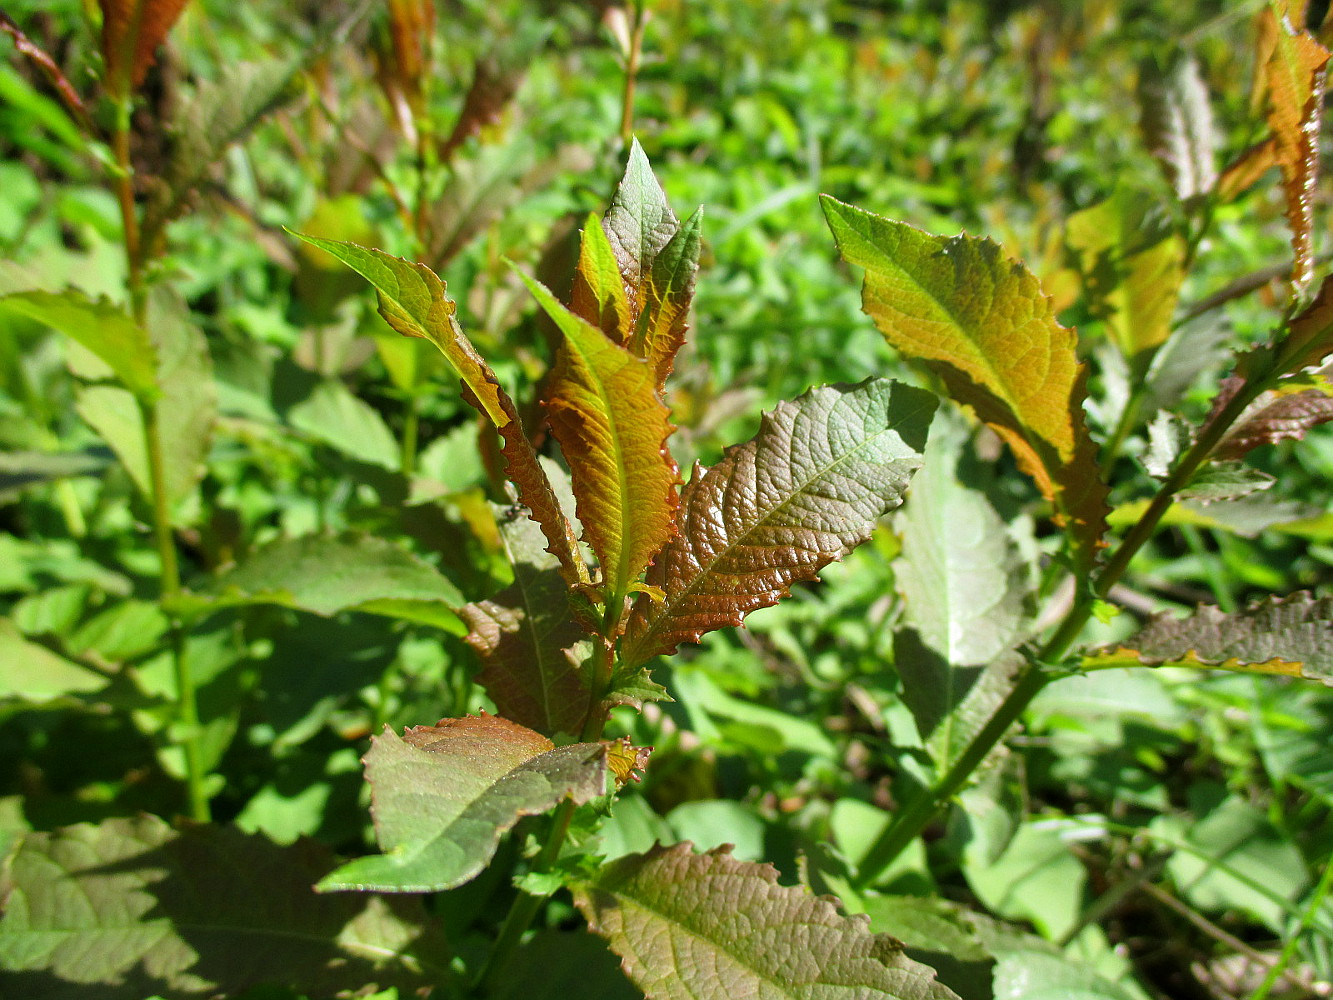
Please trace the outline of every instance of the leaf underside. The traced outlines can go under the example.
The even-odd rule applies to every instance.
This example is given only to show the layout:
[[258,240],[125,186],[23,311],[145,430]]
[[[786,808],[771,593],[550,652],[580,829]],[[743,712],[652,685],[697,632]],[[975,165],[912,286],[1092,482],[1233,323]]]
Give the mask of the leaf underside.
[[1107,486],[1102,482],[1081,407],[1086,394],[1087,368],[1077,361],[1075,333],[1057,324],[1050,301],[1042,292],[1036,278],[1021,265],[1004,257],[998,245],[986,238],[936,236],[822,196],[825,213],[843,258],[866,269],[862,306],[891,344],[910,360],[920,362],[942,379],[952,399],[968,405],[1006,441],[1022,467],[1052,502],[1069,538],[1076,571],[1085,572],[1093,565],[1105,527]]
[[660,601],[643,594],[635,605],[621,650],[624,663],[637,664],[718,628],[739,624],[748,612],[777,602],[795,582],[813,579],[822,567],[848,553],[870,535],[877,519],[900,503],[912,473],[921,463],[920,454],[936,404],[931,394],[882,379],[871,379],[854,386],[840,385],[815,388],[766,415],[754,439],[729,449],[720,462],[705,472],[697,468],[682,494],[678,533],[653,564],[646,579],[666,594]]
[[569,797],[582,804],[606,791],[606,747],[599,743],[569,745],[557,748],[542,735],[505,719],[485,715],[443,720],[436,726],[409,728],[402,739],[386,727],[365,758],[366,776],[372,790],[372,807],[378,843],[385,853],[354,860],[322,880],[320,890],[369,890],[387,892],[421,892],[445,890],[467,882],[487,866],[502,836],[523,816],[545,813]]
[[1333,686],[1333,598],[1318,598],[1302,591],[1285,598],[1275,596],[1239,613],[1228,614],[1212,606],[1201,607],[1191,616],[1180,620],[1169,614],[1158,614],[1141,631],[1118,646],[1095,652],[1084,658],[1084,667],[1137,666],[1191,666],[1308,678]]
[[[163,41],[189,0],[98,0],[102,13],[102,50],[107,76],[113,89],[118,89],[117,78],[123,74],[133,88],[140,87],[154,58],[155,50]],[[130,31],[135,27],[136,16],[138,21],[132,49],[128,44]]]
[[623,969],[650,1000],[732,1000],[742,997],[860,1000],[949,1000],[957,995],[935,980],[933,970],[903,956],[901,944],[889,936],[870,933],[866,917],[844,917],[829,898],[813,896],[804,889],[779,885],[772,866],[737,861],[725,849],[696,855],[688,843],[621,858],[601,870],[594,880],[574,887],[575,902],[595,932],[603,936],[623,959]]
[[1218,178],[1215,159],[1218,138],[1207,87],[1201,76],[1197,59],[1191,54],[1182,52],[1175,55],[1164,70],[1153,64],[1146,67],[1140,76],[1138,95],[1142,114],[1140,120],[1146,147],[1159,162],[1181,201],[1204,195],[1213,190]]

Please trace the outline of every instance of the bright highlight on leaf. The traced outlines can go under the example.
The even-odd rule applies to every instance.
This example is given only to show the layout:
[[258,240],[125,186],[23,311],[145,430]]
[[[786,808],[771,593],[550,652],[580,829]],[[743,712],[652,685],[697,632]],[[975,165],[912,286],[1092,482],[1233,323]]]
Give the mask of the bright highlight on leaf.
[[1077,361],[1075,333],[1057,324],[1049,299],[1043,294],[1035,277],[1020,264],[1005,258],[997,245],[988,239],[935,236],[823,196],[824,211],[844,259],[866,269],[862,305],[894,348],[938,374],[953,399],[972,407],[1010,446],[1022,467],[1053,502],[1068,535],[1076,573],[1091,568],[1105,528],[1106,494],[1080,406],[1086,394],[1086,368]]
[[1294,257],[1292,284],[1298,292],[1309,286],[1314,276],[1313,224],[1314,194],[1318,171],[1318,149],[1324,90],[1330,53],[1307,32],[1295,30],[1285,13],[1279,16],[1271,5],[1262,12],[1264,34],[1273,40],[1272,50],[1264,67],[1269,99],[1267,117],[1272,132],[1286,200],[1286,215],[1291,232]]
[[320,890],[371,890],[389,892],[436,892],[465,883],[478,874],[491,859],[502,835],[523,816],[545,813],[568,797],[581,804],[606,792],[606,747],[599,743],[569,745],[557,748],[546,738],[516,723],[483,714],[408,729],[401,739],[389,728],[373,740],[365,761],[378,843],[385,854],[355,859],[319,882]]
[[664,601],[642,595],[635,606],[622,648],[623,662],[636,665],[721,627],[738,625],[750,611],[776,603],[795,582],[813,579],[821,567],[844,556],[870,536],[878,517],[899,505],[913,471],[918,467],[936,402],[930,394],[880,378],[858,384],[816,388],[767,414],[755,439],[729,449],[720,462],[705,472],[697,467],[682,495],[678,534],[666,547],[649,571],[648,582],[663,589]]
[[727,848],[700,855],[687,843],[622,858],[605,867],[592,881],[574,887],[575,901],[593,929],[622,957],[624,970],[649,1000],[730,1000],[742,997],[857,1000],[949,1000],[957,995],[937,981],[931,969],[903,956],[901,944],[887,935],[872,934],[867,917],[844,917],[829,899],[814,896],[802,888],[779,885],[774,867],[735,860]]
[[658,398],[652,371],[647,363],[608,339],[603,332],[561,305],[543,285],[523,275],[534,296],[564,335],[544,403],[553,432],[570,467],[579,521],[602,567],[602,582],[609,600],[616,601],[628,594],[645,567],[672,534],[678,474],[665,442],[672,429],[667,408]]
[[1304,591],[1285,598],[1273,597],[1240,613],[1228,614],[1212,606],[1200,607],[1193,615],[1181,620],[1169,614],[1156,614],[1142,630],[1117,648],[1097,651],[1083,658],[1084,669],[1121,666],[1176,666],[1213,668],[1244,672],[1274,674],[1313,679],[1333,687],[1333,598],[1315,598]]

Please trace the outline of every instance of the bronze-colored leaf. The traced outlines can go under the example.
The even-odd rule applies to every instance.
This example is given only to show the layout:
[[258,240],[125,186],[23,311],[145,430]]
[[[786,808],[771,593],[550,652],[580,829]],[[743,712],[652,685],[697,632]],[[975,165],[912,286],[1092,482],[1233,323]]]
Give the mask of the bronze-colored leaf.
[[189,0],[98,0],[102,13],[102,53],[106,69],[106,86],[111,95],[121,96],[141,85],[156,52]]

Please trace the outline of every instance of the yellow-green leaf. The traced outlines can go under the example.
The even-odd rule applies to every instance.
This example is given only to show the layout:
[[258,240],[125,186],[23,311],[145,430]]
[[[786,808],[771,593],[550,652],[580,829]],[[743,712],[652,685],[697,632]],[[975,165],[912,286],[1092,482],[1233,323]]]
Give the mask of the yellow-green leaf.
[[1050,302],[1029,270],[1004,256],[998,244],[983,238],[936,236],[823,196],[825,212],[844,259],[866,269],[862,305],[893,347],[938,375],[955,401],[969,405],[1009,444],[1020,464],[1052,502],[1068,536],[1074,565],[1080,572],[1092,566],[1105,526],[1107,488],[1101,479],[1080,405],[1086,394],[1087,370],[1077,361],[1075,333],[1057,323]]
[[649,364],[608,339],[599,329],[568,310],[543,285],[523,275],[525,283],[565,336],[550,382],[548,398],[544,401],[553,431],[570,466],[579,519],[602,568],[603,582],[612,601],[627,596],[641,573],[674,532],[674,512],[679,502],[677,468],[665,444],[671,429],[666,408],[658,398],[653,370]]
[[601,223],[594,214],[589,214],[582,235],[579,258],[574,278],[571,299],[572,311],[603,331],[610,338],[624,345],[632,331],[630,308],[614,250]]

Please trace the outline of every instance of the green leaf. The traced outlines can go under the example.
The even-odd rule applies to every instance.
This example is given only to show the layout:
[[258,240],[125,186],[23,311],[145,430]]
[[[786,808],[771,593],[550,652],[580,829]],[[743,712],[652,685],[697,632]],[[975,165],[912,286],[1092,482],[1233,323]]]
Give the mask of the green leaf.
[[618,264],[628,306],[628,324],[623,334],[626,339],[637,330],[641,314],[651,308],[654,262],[677,234],[680,225],[637,139],[632,142],[625,172],[602,223]]
[[454,584],[427,563],[385,539],[349,532],[336,535],[316,535],[277,541],[251,555],[241,564],[220,574],[208,593],[186,595],[182,606],[197,613],[244,604],[277,604],[329,617],[347,609],[393,614],[394,602],[421,602],[443,608],[460,606],[464,600]]
[[294,428],[354,459],[394,471],[400,467],[400,449],[391,431],[379,413],[339,380],[322,380],[306,398],[291,407],[287,417]]
[[5,667],[0,673],[0,699],[17,699],[21,701],[40,704],[67,695],[88,694],[106,687],[108,678],[86,667],[65,658],[43,646],[25,639],[11,619],[0,616],[0,661]]
[[570,468],[579,521],[602,569],[603,585],[611,602],[621,600],[674,531],[673,514],[679,501],[676,490],[678,471],[665,443],[672,429],[666,407],[658,398],[652,370],[647,363],[608,339],[603,332],[564,307],[543,285],[526,276],[521,276],[542,307],[565,335],[543,402],[552,428]]
[[7,309],[47,325],[66,335],[94,354],[110,367],[122,384],[141,400],[154,400],[159,394],[156,351],[147,333],[122,309],[104,299],[93,300],[80,292],[71,289],[58,293],[35,291],[17,293],[0,298],[0,309]]
[[1084,573],[1092,566],[1105,528],[1106,494],[1082,412],[1088,370],[1076,360],[1076,335],[1056,322],[1051,304],[1028,269],[1004,257],[999,246],[987,239],[935,236],[822,196],[824,211],[844,259],[866,268],[862,305],[892,346],[938,375],[954,400],[971,406],[1011,446],[1021,466],[1053,503],[1068,535],[1076,573]]
[[1140,1000],[1141,994],[1107,980],[1092,969],[1076,963],[1064,955],[1043,950],[1015,948],[1011,950],[997,950],[993,1000]]
[[1167,340],[1184,273],[1185,241],[1167,226],[1148,196],[1120,187],[1111,198],[1071,216],[1067,223],[1067,242],[1078,258],[1090,310],[1104,320],[1109,335],[1141,376],[1155,349]]
[[929,394],[880,378],[853,385],[818,387],[766,414],[756,437],[729,449],[719,463],[705,472],[697,467],[682,494],[678,533],[655,561],[647,580],[665,592],[663,601],[643,594],[636,603],[622,647],[622,661],[633,666],[720,627],[738,625],[749,611],[776,603],[795,582],[813,579],[822,567],[846,554],[869,537],[879,516],[899,505],[912,473],[921,463],[920,453],[937,403]]
[[1083,866],[1071,852],[1070,845],[1058,825],[1049,821],[1029,820],[1023,824],[997,859],[978,845],[965,853],[964,873],[971,888],[988,908],[1004,918],[1030,920],[1045,937],[1056,939],[1073,927],[1084,907],[1083,894],[1087,877]]
[[508,475],[519,488],[520,498],[543,529],[551,552],[558,557],[567,583],[586,581],[587,571],[578,553],[572,530],[522,428],[515,406],[491,369],[464,334],[455,317],[456,303],[447,295],[445,283],[430,268],[360,245],[293,234],[338,258],[369,281],[377,292],[380,313],[399,334],[426,339],[435,344],[464,386],[464,399],[487,417],[502,435]]
[[442,720],[438,726],[409,728],[402,739],[388,728],[374,740],[365,761],[378,843],[385,854],[356,859],[321,881],[320,890],[371,890],[389,892],[423,892],[444,890],[465,883],[480,873],[492,857],[502,835],[523,816],[545,813],[568,797],[581,804],[605,793],[607,748],[599,743],[569,745],[558,748],[541,735],[505,719],[486,715]]
[[1219,140],[1206,84],[1201,76],[1198,62],[1191,53],[1181,51],[1174,54],[1165,68],[1150,60],[1141,70],[1138,89],[1140,123],[1146,147],[1158,161],[1181,201],[1210,193],[1217,182],[1216,152]]
[[644,316],[629,346],[636,355],[646,358],[656,371],[659,391],[663,389],[672,369],[675,356],[685,341],[689,308],[693,300],[701,243],[702,207],[691,215],[653,261],[646,296]]
[[593,880],[574,886],[575,901],[594,931],[606,938],[623,960],[623,968],[649,1000],[728,1000],[748,996],[775,998],[845,997],[849,1000],[946,1000],[957,995],[937,982],[931,969],[903,956],[900,943],[885,935],[871,934],[865,917],[843,917],[829,898],[811,896],[805,889],[779,885],[772,866],[738,861],[722,850],[699,855],[687,843],[622,858],[604,867]]
[[1211,606],[1202,606],[1190,617],[1179,619],[1168,613],[1155,615],[1142,630],[1117,647],[1107,647],[1084,656],[1083,669],[1119,666],[1170,666],[1199,667],[1309,678],[1333,687],[1333,598],[1315,598],[1303,591],[1285,598],[1274,596],[1243,611],[1229,614]]
[[1205,466],[1191,479],[1190,483],[1175,494],[1177,500],[1198,500],[1208,503],[1216,501],[1238,499],[1270,488],[1277,481],[1274,477],[1257,469],[1245,466],[1238,462],[1215,462]]
[[569,1000],[574,997],[583,997],[589,1000],[642,1000],[642,994],[633,987],[620,970],[616,958],[601,939],[584,930],[570,931],[540,930],[499,970],[491,1000]]
[[467,640],[479,653],[484,667],[475,679],[485,688],[503,717],[549,736],[560,732],[578,734],[590,709],[590,689],[577,646],[587,637],[571,616],[568,589],[558,571],[558,562],[543,550],[539,528],[526,517],[503,520],[499,528],[514,574],[514,583],[491,600],[465,605],[459,613],[470,629]]
[[1263,68],[1269,99],[1267,116],[1281,173],[1294,258],[1292,284],[1297,293],[1308,287],[1314,276],[1313,228],[1314,206],[1312,195],[1317,179],[1319,154],[1318,141],[1329,52],[1307,32],[1295,29],[1284,11],[1280,16],[1272,4],[1261,13],[1261,32],[1273,45]]
[[412,990],[438,980],[444,970],[424,967],[412,949],[428,954],[440,947],[418,900],[317,896],[309,887],[334,862],[330,851],[308,840],[285,848],[226,827],[195,824],[178,833],[157,817],[145,815],[26,834],[13,861],[12,880],[0,929],[0,993],[28,998],[95,995],[101,1000],[133,1000],[159,993],[175,996],[235,995],[257,984],[273,983],[318,996],[361,989],[368,981]]
[[589,214],[582,232],[579,258],[574,277],[571,295],[571,311],[601,329],[607,336],[623,346],[633,331],[626,292],[614,251],[603,227],[595,214]]
[[163,227],[187,207],[190,194],[197,188],[232,143],[241,141],[261,119],[297,95],[301,89],[294,85],[300,62],[289,60],[274,60],[264,62],[224,61],[217,80],[201,82],[180,101],[170,127],[173,140],[161,183],[151,188],[145,211],[143,230],[145,242],[153,245],[160,239]]
[[82,451],[58,452],[25,451],[13,452],[0,452],[0,503],[12,502],[18,495],[28,488],[74,477],[99,475],[113,460],[105,448],[98,447]]

